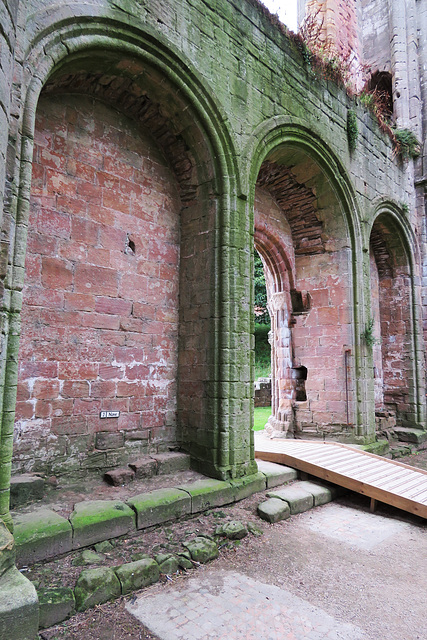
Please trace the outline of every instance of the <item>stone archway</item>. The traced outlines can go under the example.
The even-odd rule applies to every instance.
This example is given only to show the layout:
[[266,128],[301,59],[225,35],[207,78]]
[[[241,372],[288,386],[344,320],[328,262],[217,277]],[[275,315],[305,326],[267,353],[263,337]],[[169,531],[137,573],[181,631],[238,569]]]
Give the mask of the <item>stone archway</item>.
[[272,416],[267,430],[276,435],[302,437],[321,437],[332,434],[352,439],[355,417],[352,347],[354,339],[354,324],[352,304],[352,257],[351,244],[341,204],[329,178],[319,163],[300,147],[283,145],[271,151],[260,167],[254,199],[255,221],[254,240],[265,266],[269,308],[272,326],[271,336],[272,352]]
[[395,425],[406,426],[417,423],[416,359],[415,354],[413,307],[413,288],[411,263],[401,229],[389,213],[380,213],[372,227],[370,238],[371,310],[370,326],[372,331],[372,345],[374,372],[374,386],[376,421],[376,427],[378,431],[392,430]]

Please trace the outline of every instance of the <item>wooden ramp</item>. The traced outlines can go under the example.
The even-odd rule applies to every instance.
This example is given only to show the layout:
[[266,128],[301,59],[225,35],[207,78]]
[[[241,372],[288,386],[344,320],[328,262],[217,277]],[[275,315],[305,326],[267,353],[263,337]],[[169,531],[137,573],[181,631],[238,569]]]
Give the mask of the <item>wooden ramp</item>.
[[367,496],[371,498],[372,508],[377,500],[427,519],[427,471],[417,469],[396,461],[383,458],[340,443],[308,441],[291,439],[269,439],[262,434],[255,433],[255,454],[256,458],[286,465]]

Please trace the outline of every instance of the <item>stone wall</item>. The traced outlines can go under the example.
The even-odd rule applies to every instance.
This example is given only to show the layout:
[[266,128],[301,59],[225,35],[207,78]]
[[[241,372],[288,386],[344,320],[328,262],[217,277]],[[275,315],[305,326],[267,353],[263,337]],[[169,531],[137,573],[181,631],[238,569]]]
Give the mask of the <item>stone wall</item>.
[[[255,188],[264,189],[293,236],[281,256],[294,252],[292,285],[277,290],[290,295],[288,326],[278,349],[289,348],[291,366],[307,368],[306,401],[291,407],[298,430],[320,436],[330,431],[350,441],[365,442],[375,439],[373,353],[362,337],[370,316],[370,232],[379,214],[398,238],[406,256],[407,293],[412,302],[406,318],[404,361],[408,391],[404,418],[422,426],[424,418],[423,347],[420,341],[420,261],[416,234],[420,214],[415,207],[412,161],[404,165],[395,158],[389,138],[382,134],[375,119],[340,86],[315,74],[283,27],[255,0],[203,3],[166,0],[162,3],[98,0],[91,4],[30,0],[20,15],[11,103],[13,107],[12,197],[4,212],[3,238],[11,248],[4,308],[10,324],[4,351],[9,353],[4,398],[9,421],[13,415],[18,382],[16,360],[21,360],[15,467],[32,468],[36,450],[39,468],[69,463],[100,468],[119,460],[135,433],[136,448],[180,446],[191,453],[193,466],[218,477],[242,476],[254,470],[251,419],[253,403],[252,304],[251,291]],[[74,119],[81,119],[81,133],[68,147],[55,150],[49,146]],[[349,151],[346,127],[349,108],[356,114],[359,133],[354,151]],[[99,411],[108,406],[123,411],[117,422],[100,421]],[[117,448],[107,454],[98,445],[110,440]],[[275,277],[286,280],[277,260]],[[21,346],[18,350],[24,281]],[[49,191],[56,203],[42,204]],[[271,242],[265,254],[274,263]],[[294,380],[288,370],[281,380]],[[91,161],[79,161],[86,151]],[[160,211],[157,195],[164,200]]]

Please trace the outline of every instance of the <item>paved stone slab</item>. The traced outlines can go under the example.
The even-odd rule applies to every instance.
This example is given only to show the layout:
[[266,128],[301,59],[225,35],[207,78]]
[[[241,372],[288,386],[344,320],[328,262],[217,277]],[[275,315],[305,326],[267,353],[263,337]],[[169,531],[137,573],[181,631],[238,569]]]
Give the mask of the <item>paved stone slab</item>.
[[222,506],[234,502],[234,494],[233,489],[230,483],[218,480],[210,479],[203,479],[177,487],[187,492],[191,497],[192,502],[191,513],[194,514],[209,508]]
[[314,482],[306,481],[300,481],[297,486],[303,489],[309,493],[313,496],[313,506],[319,506],[327,503],[332,500],[332,493],[330,488]]
[[37,593],[39,601],[39,628],[47,628],[55,625],[70,617],[74,612],[75,606],[74,591],[70,588],[63,587],[54,589],[38,589]]
[[259,472],[261,472],[265,475],[268,489],[294,481],[298,478],[298,474],[296,470],[289,467],[271,462],[260,460],[256,460],[258,466]]
[[273,498],[278,498],[287,502],[289,505],[291,515],[303,512],[313,507],[314,502],[313,495],[299,486],[300,485],[294,485],[267,493],[267,496]]
[[159,593],[137,598],[134,604],[128,603],[126,609],[162,640],[216,640],[220,639],[272,640],[368,640],[361,630],[350,624],[345,624],[336,620],[324,611],[283,589],[251,579],[244,575],[234,572],[211,571],[182,583],[179,587],[171,587]]
[[323,534],[328,537],[363,550],[370,550],[396,534],[411,530],[411,524],[377,515],[347,508],[341,505],[331,503],[316,512],[316,518],[306,518],[305,524],[312,531]]
[[137,528],[141,529],[172,520],[191,514],[191,498],[188,493],[180,489],[170,488],[164,488],[141,494],[130,498],[127,502],[135,511],[137,515]]
[[259,473],[251,475],[245,477],[230,481],[230,483],[233,489],[235,502],[241,500],[266,489],[266,477],[263,473]]
[[41,508],[24,514],[14,514],[14,536],[16,545],[17,559],[17,566],[21,566],[52,558],[72,550],[72,529],[69,521],[53,511],[45,508]]
[[97,500],[95,501],[87,501],[76,504],[70,517],[70,521],[73,529],[73,549],[89,546],[97,542],[121,536],[135,529],[135,513],[130,507],[121,501],[107,500]]
[[289,518],[290,514],[290,509],[288,503],[276,497],[272,497],[258,505],[257,511],[259,516],[264,520],[268,522],[273,523]]
[[4,573],[0,580],[0,638],[6,640],[33,640],[37,637],[39,617],[38,610],[38,601],[36,591],[33,584],[14,567]]
[[14,509],[33,501],[42,499],[44,495],[44,487],[45,483],[43,478],[29,474],[24,474],[12,477],[10,487],[10,508]]

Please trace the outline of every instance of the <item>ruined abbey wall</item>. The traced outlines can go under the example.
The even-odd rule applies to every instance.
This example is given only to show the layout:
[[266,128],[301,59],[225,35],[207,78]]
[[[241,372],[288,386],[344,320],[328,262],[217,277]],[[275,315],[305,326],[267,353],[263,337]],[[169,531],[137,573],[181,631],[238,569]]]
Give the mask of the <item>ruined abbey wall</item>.
[[[276,314],[276,411],[271,429],[299,437],[332,437],[356,443],[375,440],[375,399],[397,415],[399,422],[424,427],[424,345],[422,335],[422,226],[424,201],[414,191],[414,161],[401,162],[372,114],[340,85],[306,63],[297,44],[255,0],[203,2],[129,0],[51,3],[31,0],[17,14],[17,42],[9,41],[5,56],[14,66],[2,80],[2,116],[8,128],[6,170],[0,186],[7,194],[2,212],[3,280],[2,447],[10,444],[17,397],[13,469],[58,473],[101,472],[144,452],[179,447],[190,452],[194,467],[221,478],[253,473],[253,337],[252,272],[254,243],[269,270],[271,310]],[[354,151],[349,148],[347,128],[349,110],[356,115],[358,133]],[[381,353],[372,349],[372,319],[381,336]],[[6,159],[6,140],[1,127],[0,152]],[[119,417],[101,418],[101,411],[120,411]],[[374,360],[381,360],[380,378],[375,380]]]

